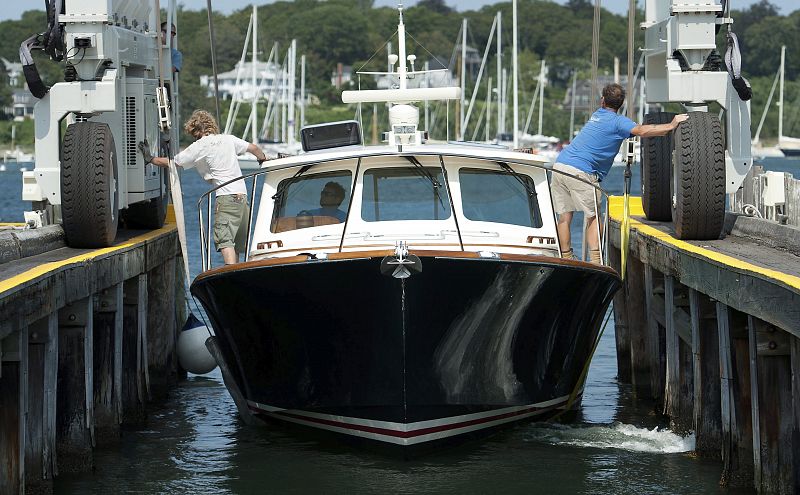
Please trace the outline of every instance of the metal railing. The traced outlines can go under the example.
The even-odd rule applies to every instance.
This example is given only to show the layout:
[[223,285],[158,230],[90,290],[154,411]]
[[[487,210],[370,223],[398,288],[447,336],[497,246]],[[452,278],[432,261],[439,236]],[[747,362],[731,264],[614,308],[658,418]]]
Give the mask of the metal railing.
[[[212,269],[212,251],[211,247],[213,222],[214,200],[216,191],[235,182],[252,179],[249,198],[249,217],[247,223],[247,232],[244,257],[244,262],[249,260],[255,214],[255,201],[259,178],[273,172],[298,167],[322,165],[357,158],[359,165],[364,158],[389,157],[413,157],[428,156],[439,157],[441,166],[444,167],[444,158],[483,159],[497,163],[510,164],[541,169],[554,174],[560,174],[593,187],[596,191],[595,198],[595,209],[596,225],[601,255],[601,264],[606,264],[604,253],[608,246],[608,227],[609,221],[608,202],[609,194],[596,184],[562,171],[553,169],[550,163],[531,163],[512,159],[492,160],[467,154],[418,151],[403,153],[388,150],[345,157],[340,156],[299,162],[293,160],[287,163],[266,167],[225,182],[205,192],[197,202],[201,252],[202,272]],[[585,260],[586,248],[586,216],[581,230],[582,244],[582,259]],[[351,209],[348,208],[346,220],[343,224],[341,250]],[[559,256],[564,256],[556,228],[557,245]],[[553,208],[551,209],[555,226],[558,226],[558,219]],[[457,229],[458,227],[455,209],[451,209]],[[203,202],[207,202],[205,220],[203,216]],[[552,178],[548,177],[548,190],[551,186]],[[448,184],[447,193],[452,199]],[[354,183],[358,179],[354,176]],[[552,204],[552,194],[550,198]]]

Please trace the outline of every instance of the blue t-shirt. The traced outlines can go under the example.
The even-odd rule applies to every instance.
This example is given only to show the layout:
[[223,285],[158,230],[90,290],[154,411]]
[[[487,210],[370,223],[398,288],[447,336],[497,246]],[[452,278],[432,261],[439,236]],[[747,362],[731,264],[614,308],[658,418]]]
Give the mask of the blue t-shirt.
[[182,53],[176,49],[172,47],[171,52],[172,64],[175,71],[180,72],[182,68]]
[[588,173],[596,173],[599,180],[603,179],[608,173],[624,139],[631,137],[631,131],[637,124],[630,119],[609,109],[601,108],[596,111],[574,139],[557,157],[556,162],[566,164]]
[[314,216],[328,216],[337,218],[340,222],[344,222],[346,218],[346,212],[334,207],[322,207],[313,210],[309,210],[309,213]]

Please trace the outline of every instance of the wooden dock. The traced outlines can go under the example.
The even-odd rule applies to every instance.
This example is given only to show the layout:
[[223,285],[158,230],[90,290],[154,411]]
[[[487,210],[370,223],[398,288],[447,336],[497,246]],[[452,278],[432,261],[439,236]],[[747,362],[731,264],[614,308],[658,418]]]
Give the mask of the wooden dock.
[[0,454],[0,490],[1,494],[52,492],[52,479],[59,474],[92,470],[94,446],[119,440],[121,425],[141,425],[147,417],[147,402],[164,400],[179,376],[175,347],[178,329],[186,317],[182,283],[184,276],[174,219],[169,219],[163,228],[153,231],[120,231],[114,247],[93,250],[64,248],[60,225],[42,229],[0,231]]
[[[672,427],[679,432],[695,431],[697,455],[722,460],[721,484],[733,487],[751,487],[762,493],[800,494],[800,229],[768,220],[730,214],[726,219],[726,238],[712,241],[683,241],[673,238],[670,224],[646,221],[639,198],[632,198],[630,245],[624,287],[613,300],[619,375],[620,382],[631,383],[637,396],[654,399],[658,410],[669,417]],[[622,217],[622,198],[611,198],[609,260],[618,270],[620,266],[620,225]]]

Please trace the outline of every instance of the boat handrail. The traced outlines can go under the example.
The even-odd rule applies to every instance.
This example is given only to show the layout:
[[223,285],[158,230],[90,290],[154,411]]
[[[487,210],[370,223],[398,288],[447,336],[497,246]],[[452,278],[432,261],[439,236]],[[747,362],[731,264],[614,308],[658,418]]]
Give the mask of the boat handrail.
[[[244,261],[248,261],[252,232],[258,178],[277,171],[298,167],[312,167],[355,158],[359,169],[363,158],[388,157],[409,157],[428,156],[439,157],[441,168],[444,168],[444,157],[478,159],[498,163],[536,168],[569,177],[592,187],[599,193],[602,201],[596,201],[597,218],[600,217],[600,203],[608,203],[609,192],[590,181],[553,168],[550,162],[532,162],[511,157],[491,158],[466,153],[417,150],[400,152],[393,150],[384,150],[352,156],[342,155],[330,156],[313,160],[296,161],[292,160],[288,163],[265,167],[224,182],[210,189],[199,197],[197,202],[201,252],[202,272],[212,268],[211,246],[213,201],[216,191],[235,182],[253,179],[250,192],[249,215],[247,223],[247,234],[244,257]],[[604,228],[600,233],[601,246],[607,246],[608,229]],[[342,244],[344,239],[350,211],[348,206],[347,215],[343,223]],[[203,216],[203,201],[207,202],[205,223]],[[448,184],[447,191],[451,204],[453,200]],[[604,224],[609,223],[607,210]],[[554,221],[557,225],[557,219],[553,210]],[[351,203],[353,195],[351,191]]]

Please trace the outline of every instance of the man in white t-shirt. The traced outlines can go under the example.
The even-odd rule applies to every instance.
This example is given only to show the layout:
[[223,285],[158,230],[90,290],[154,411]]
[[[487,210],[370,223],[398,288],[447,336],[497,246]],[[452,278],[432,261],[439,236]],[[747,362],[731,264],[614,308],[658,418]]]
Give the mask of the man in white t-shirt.
[[[202,110],[196,110],[184,125],[184,130],[197,140],[174,157],[175,165],[186,169],[194,167],[203,179],[215,187],[242,176],[237,156],[246,152],[253,153],[260,163],[268,159],[257,145],[227,134],[220,134],[218,125],[212,115]],[[244,181],[235,181],[216,190],[216,198],[213,235],[216,249],[221,252],[226,264],[238,263],[238,253],[244,252],[249,220],[249,209]],[[139,148],[143,155],[145,162],[161,167],[169,167],[169,159],[164,157],[153,157],[146,141],[139,143]]]

